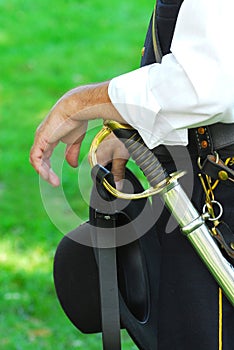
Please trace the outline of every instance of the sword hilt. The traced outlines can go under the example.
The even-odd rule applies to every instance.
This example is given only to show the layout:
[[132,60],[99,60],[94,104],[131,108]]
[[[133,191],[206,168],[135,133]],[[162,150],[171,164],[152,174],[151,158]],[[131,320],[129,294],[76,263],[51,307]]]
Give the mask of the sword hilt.
[[112,132],[124,143],[134,161],[141,169],[149,182],[151,187],[140,193],[129,194],[116,190],[104,177],[103,182],[104,187],[114,196],[120,198],[129,200],[143,198],[151,196],[160,192],[171,182],[184,175],[184,172],[179,172],[172,174],[169,176],[155,155],[145,144],[138,132],[130,126],[113,121],[106,121],[102,130],[97,134],[92,143],[90,149],[90,161],[92,168],[97,167],[102,167],[97,163],[96,152],[99,145],[103,140],[107,136]]
[[[166,171],[161,164],[158,159],[155,155],[145,144],[143,140],[139,134],[135,129],[123,127],[119,123],[119,127],[115,127],[112,129],[115,135],[124,143],[130,154],[132,158],[135,162],[141,169],[152,187],[154,187],[166,179],[167,179],[168,175]],[[110,128],[113,122],[111,122],[107,124]]]

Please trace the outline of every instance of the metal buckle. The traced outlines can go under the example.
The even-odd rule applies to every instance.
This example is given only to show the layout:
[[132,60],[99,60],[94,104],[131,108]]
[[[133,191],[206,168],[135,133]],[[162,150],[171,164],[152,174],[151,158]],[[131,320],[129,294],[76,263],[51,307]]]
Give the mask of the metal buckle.
[[[202,170],[203,166],[201,163],[201,157],[199,156],[197,160],[197,164],[200,170]],[[220,158],[218,152],[214,151],[215,158],[216,156],[215,162],[218,163]]]

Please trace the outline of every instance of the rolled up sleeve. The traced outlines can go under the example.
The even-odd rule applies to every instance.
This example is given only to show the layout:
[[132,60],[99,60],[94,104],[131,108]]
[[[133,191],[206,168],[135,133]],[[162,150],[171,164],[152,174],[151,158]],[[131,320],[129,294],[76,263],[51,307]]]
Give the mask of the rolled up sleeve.
[[[234,26],[230,13],[234,13],[234,4],[231,0],[227,0],[225,6],[217,0],[184,0],[180,10],[171,48],[171,53],[163,57],[162,62],[147,66],[112,79],[109,85],[109,96],[115,107],[127,122],[138,130],[148,147],[152,148],[160,144],[175,145],[186,145],[188,141],[187,130],[193,127],[212,124],[217,122],[230,123],[234,122],[234,72],[233,67],[234,53],[232,48],[228,51],[224,49],[227,44],[231,45]],[[220,31],[225,34],[225,39],[221,40]]]

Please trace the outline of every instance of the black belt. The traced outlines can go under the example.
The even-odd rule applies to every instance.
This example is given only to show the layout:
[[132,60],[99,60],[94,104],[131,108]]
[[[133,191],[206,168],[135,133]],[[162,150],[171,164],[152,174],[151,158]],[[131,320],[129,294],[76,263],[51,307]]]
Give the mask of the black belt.
[[194,138],[197,146],[198,156],[204,159],[206,156],[222,149],[229,148],[229,146],[234,145],[234,124],[217,123],[212,125],[203,127],[199,127],[195,129],[189,129],[190,137]]
[[[207,157],[207,155],[214,154],[216,150],[220,155],[224,154],[226,157],[230,156],[234,156],[234,123],[230,124],[217,123],[212,125],[189,129],[188,132],[189,143],[187,147],[189,152],[192,156],[199,157],[203,159]],[[171,157],[171,149],[179,149],[176,152],[179,156],[181,152],[180,152],[184,146],[166,146],[160,145],[153,150],[156,155],[160,157],[166,158]]]

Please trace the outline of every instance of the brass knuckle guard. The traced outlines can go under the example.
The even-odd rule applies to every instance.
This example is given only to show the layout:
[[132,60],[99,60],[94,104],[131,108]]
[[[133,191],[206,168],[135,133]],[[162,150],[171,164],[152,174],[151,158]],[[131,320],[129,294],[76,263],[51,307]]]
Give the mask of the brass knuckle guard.
[[[114,196],[118,198],[129,200],[136,199],[145,198],[159,193],[167,187],[174,183],[178,178],[184,175],[184,172],[178,172],[171,174],[168,178],[161,182],[155,187],[151,187],[140,193],[132,194],[125,193],[120,191],[115,188],[104,178],[103,184],[106,189]],[[92,168],[97,164],[98,164],[96,154],[98,148],[101,143],[113,130],[121,128],[128,129],[133,129],[132,127],[126,124],[121,124],[117,122],[113,121],[106,121],[103,127],[95,137],[92,142],[89,153],[89,161]]]

